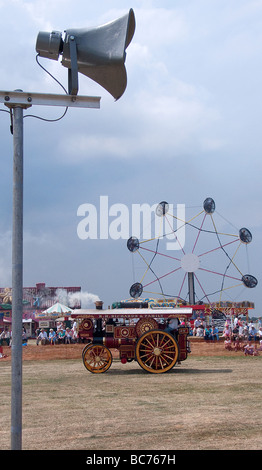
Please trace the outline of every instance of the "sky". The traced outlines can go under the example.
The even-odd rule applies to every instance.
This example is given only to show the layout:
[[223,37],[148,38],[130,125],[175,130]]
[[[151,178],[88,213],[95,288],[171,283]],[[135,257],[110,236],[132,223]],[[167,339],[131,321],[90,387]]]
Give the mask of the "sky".
[[[154,274],[148,268],[157,245],[154,239],[142,257],[127,250],[127,238],[133,235],[132,216],[138,205],[153,205],[165,201],[177,208],[178,203],[184,207],[186,220],[195,217],[196,226],[211,223],[209,214],[203,222],[203,201],[210,196],[215,202],[214,224],[223,233],[237,235],[240,228],[247,227],[253,235],[249,246],[242,244],[235,255],[237,245],[233,244],[233,253],[218,251],[209,260],[208,270],[201,272],[201,291],[211,293],[221,288],[222,276],[213,279],[210,271],[224,273],[228,265],[227,253],[234,261],[229,268],[238,268],[238,275],[232,274],[232,278],[239,278],[239,272],[256,276],[259,285],[254,289],[239,287],[223,292],[223,300],[248,300],[255,303],[255,315],[262,316],[262,301],[260,293],[262,248],[261,177],[262,135],[260,129],[262,119],[262,68],[261,61],[262,39],[262,0],[134,0],[131,4],[125,0],[76,1],[60,0],[0,0],[0,17],[2,42],[0,67],[1,91],[20,89],[24,91],[63,94],[62,88],[37,65],[35,47],[38,31],[62,31],[71,28],[94,28],[125,15],[133,7],[136,20],[136,29],[133,39],[126,52],[127,89],[117,102],[104,88],[79,73],[79,95],[101,96],[101,109],[69,109],[64,118],[56,122],[48,122],[31,117],[24,118],[24,286],[28,287],[44,281],[47,286],[78,286],[102,299],[106,307],[116,301],[129,298],[129,288],[135,282],[149,283],[162,275],[161,288],[170,295],[178,295],[182,280],[165,274],[175,270],[179,259],[196,245],[195,254],[214,249],[217,236],[200,233],[190,226],[186,228],[184,250],[169,251],[165,261],[157,256],[153,261]],[[11,286],[12,192],[12,159],[13,147],[9,114],[0,111],[1,172],[0,287]],[[97,217],[97,238],[79,237],[79,223],[85,224],[86,209],[92,207]],[[67,88],[67,70],[57,61],[41,58],[40,62]],[[56,107],[34,106],[23,113],[51,119],[60,117],[65,109]],[[103,238],[100,233],[108,228],[99,221],[108,225],[109,235]],[[161,240],[161,250],[166,250],[166,238]],[[158,283],[152,282],[152,288],[159,292]],[[124,226],[120,224],[124,216],[129,218]],[[106,200],[108,204],[108,213],[103,205]],[[2,103],[0,110],[7,109]],[[146,296],[154,296],[150,291]]]

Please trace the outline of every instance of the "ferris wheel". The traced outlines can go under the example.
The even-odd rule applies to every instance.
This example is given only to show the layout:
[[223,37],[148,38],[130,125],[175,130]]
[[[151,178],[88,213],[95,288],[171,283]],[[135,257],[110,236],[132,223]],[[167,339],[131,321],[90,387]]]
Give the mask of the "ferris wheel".
[[[148,297],[157,296],[167,300],[174,297],[178,302],[192,305],[199,303],[209,303],[239,300],[246,290],[255,288],[259,282],[250,272],[248,248],[252,240],[252,235],[249,229],[245,227],[238,229],[216,211],[215,201],[209,197],[204,202],[200,211],[187,219],[183,220],[169,211],[169,204],[165,201],[160,202],[155,208],[155,217],[159,217],[166,230],[159,235],[145,240],[132,235],[127,242],[127,248],[132,254],[133,272],[134,281],[129,290],[130,297],[134,300],[139,298],[144,294]],[[176,243],[176,253],[167,250],[167,240],[171,236]],[[185,243],[181,243],[179,235],[183,229],[185,233]],[[230,227],[235,229],[229,232],[222,229]],[[179,222],[174,229],[174,221]],[[220,221],[216,219],[220,216]]]

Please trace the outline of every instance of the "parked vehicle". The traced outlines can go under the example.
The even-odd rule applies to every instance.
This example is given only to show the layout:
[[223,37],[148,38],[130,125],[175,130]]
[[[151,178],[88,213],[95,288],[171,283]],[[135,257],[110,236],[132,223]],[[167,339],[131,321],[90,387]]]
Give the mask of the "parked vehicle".
[[146,371],[152,373],[161,373],[168,372],[179,362],[186,360],[190,349],[188,338],[189,328],[185,326],[183,321],[192,316],[192,308],[161,308],[128,308],[101,310],[76,310],[70,315],[78,321],[78,336],[82,341],[87,343],[82,352],[83,363],[87,370],[93,373],[102,373],[107,371],[113,362],[111,349],[118,349],[119,357],[123,364],[135,360]]

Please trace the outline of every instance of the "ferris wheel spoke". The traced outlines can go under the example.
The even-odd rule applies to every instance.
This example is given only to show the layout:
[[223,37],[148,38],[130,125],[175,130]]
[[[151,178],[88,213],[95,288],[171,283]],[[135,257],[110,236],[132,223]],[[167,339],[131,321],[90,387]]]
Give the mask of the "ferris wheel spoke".
[[233,261],[241,245],[241,241],[239,244],[239,245],[236,250],[232,258],[231,257],[231,262],[237,270],[241,275],[242,277],[243,275],[239,269],[236,265],[234,261]]
[[195,278],[197,281],[200,287],[200,288],[204,294],[204,296],[207,300],[210,304],[211,303],[209,299],[207,294],[205,292],[197,276],[195,275],[197,274],[194,274]]
[[[221,249],[221,246],[219,246],[213,249],[198,255],[199,257],[204,256],[213,252]],[[237,239],[235,240],[234,240],[223,245],[222,246],[223,249],[224,247],[232,244],[237,242],[239,240]]]
[[193,247],[192,254],[194,251],[199,238],[204,222],[206,218],[207,214],[205,212],[204,218],[203,218],[201,226],[199,230],[198,229],[198,234],[194,245]]
[[217,272],[210,270],[201,267],[201,268],[198,269],[204,271],[205,271],[210,273],[225,277],[235,280],[240,281],[242,280],[239,278],[235,278],[237,277],[230,276],[226,274]]
[[163,275],[152,281],[147,284],[146,284],[142,287],[146,287],[154,283],[155,282],[159,281],[160,279],[164,279],[163,278],[168,276],[181,269],[181,267],[179,267],[175,269],[168,273]]
[[152,253],[156,253],[160,256],[166,257],[177,261],[181,261],[181,259],[180,258],[176,258],[172,256],[164,254],[165,253],[160,253],[159,251],[155,252],[157,251],[151,250],[149,249],[144,247],[140,247],[140,249],[142,249]]
[[187,278],[187,273],[185,273],[184,277],[182,281],[182,282],[178,296],[180,299],[181,293],[185,282],[186,276]]
[[[141,254],[139,250],[138,251],[138,252],[142,259],[143,259],[147,266],[147,268],[141,280],[141,283],[140,283],[142,286],[142,281],[143,281],[148,271],[150,270],[155,277],[155,281],[152,282],[158,282],[161,291],[161,295],[165,296],[164,295],[163,289],[158,277],[155,273],[151,267],[151,265],[157,253],[156,251],[150,263],[148,264],[144,257]],[[157,248],[158,246],[158,241],[157,243]]]
[[[185,252],[183,246],[182,246],[178,237],[176,237],[176,240],[178,243],[182,252],[185,254]],[[170,223],[170,222],[166,216],[165,218],[171,229],[174,234],[175,234],[175,232],[172,227]]]

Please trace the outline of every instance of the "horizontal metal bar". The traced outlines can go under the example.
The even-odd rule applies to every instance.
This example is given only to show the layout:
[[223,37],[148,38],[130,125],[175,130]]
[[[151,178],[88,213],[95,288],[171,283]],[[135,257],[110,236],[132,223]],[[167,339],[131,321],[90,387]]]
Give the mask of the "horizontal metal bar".
[[17,105],[27,107],[34,105],[59,106],[67,107],[84,108],[94,108],[99,109],[101,97],[96,97],[73,95],[66,95],[35,93],[19,91],[0,91],[0,103],[4,103],[7,107],[12,107]]

